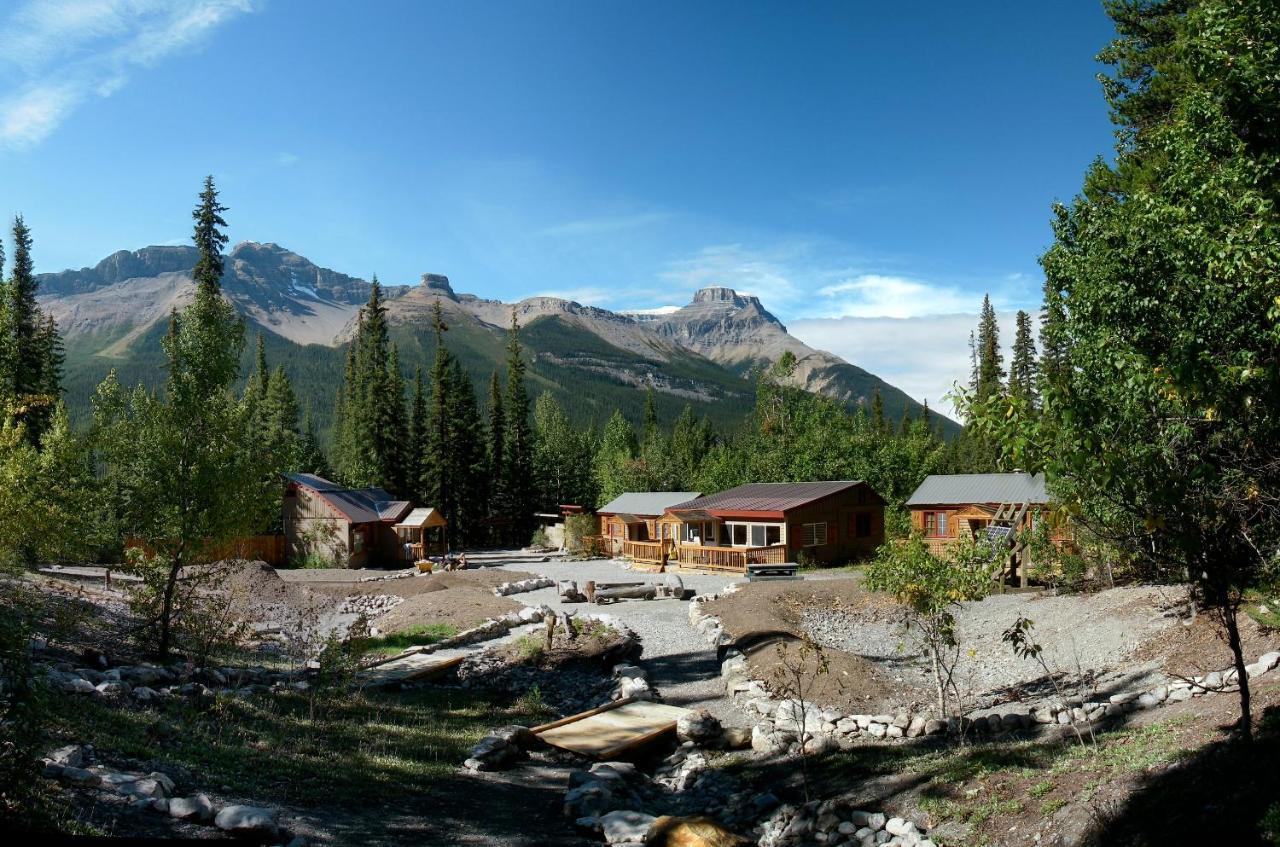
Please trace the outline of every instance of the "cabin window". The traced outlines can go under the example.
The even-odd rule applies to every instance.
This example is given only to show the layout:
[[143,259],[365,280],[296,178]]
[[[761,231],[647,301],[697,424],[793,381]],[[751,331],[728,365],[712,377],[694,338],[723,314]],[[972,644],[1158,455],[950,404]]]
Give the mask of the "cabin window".
[[853,534],[855,538],[868,538],[871,534],[871,514],[868,512],[860,512],[854,514],[854,519]]
[[730,541],[733,546],[746,546],[748,529],[747,525],[743,524],[729,524],[730,536]]
[[781,525],[767,525],[765,528],[765,546],[775,546],[781,544]]
[[686,542],[697,544],[701,542],[701,531],[702,525],[697,523],[689,523],[685,525],[686,527]]
[[821,523],[814,523],[804,524],[802,528],[802,546],[806,547],[825,546],[827,543],[827,524],[823,522]]
[[352,548],[354,553],[359,553],[364,550],[365,536],[363,529],[354,530]]
[[945,537],[947,534],[947,512],[924,512],[924,519],[925,535],[931,537]]

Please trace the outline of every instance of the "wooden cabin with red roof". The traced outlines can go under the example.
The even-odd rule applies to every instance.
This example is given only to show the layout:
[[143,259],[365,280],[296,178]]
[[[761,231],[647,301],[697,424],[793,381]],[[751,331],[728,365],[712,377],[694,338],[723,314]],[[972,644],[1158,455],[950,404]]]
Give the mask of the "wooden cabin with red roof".
[[684,567],[743,572],[747,565],[792,562],[805,558],[828,564],[868,557],[885,539],[884,513],[885,501],[863,480],[786,483],[754,483],[669,506],[662,520],[675,522],[675,549],[672,558]]

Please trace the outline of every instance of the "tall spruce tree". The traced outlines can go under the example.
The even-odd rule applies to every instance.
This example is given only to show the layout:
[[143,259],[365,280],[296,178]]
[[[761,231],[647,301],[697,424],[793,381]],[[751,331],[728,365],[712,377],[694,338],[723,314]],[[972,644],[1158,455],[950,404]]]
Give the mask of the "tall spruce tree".
[[977,334],[978,376],[974,394],[981,401],[989,397],[1002,393],[1005,374],[1003,367],[1003,357],[999,342],[999,329],[997,317],[988,295],[984,295]]
[[503,445],[503,472],[505,480],[505,506],[511,532],[508,542],[521,545],[528,543],[532,530],[536,491],[532,473],[533,443],[530,421],[530,405],[525,380],[526,369],[519,337],[519,324],[513,308],[507,350],[507,386],[504,400],[505,430]]
[[298,472],[314,474],[323,478],[328,478],[332,473],[328,460],[319,442],[311,410],[308,406],[303,415],[297,467]]
[[444,530],[446,540],[451,546],[458,527],[458,510],[456,468],[450,418],[452,410],[452,357],[444,341],[444,334],[449,328],[444,321],[441,303],[437,296],[433,308],[433,329],[435,336],[435,347],[431,373],[431,393],[427,416],[426,458],[424,465],[423,492],[426,502],[438,509],[449,523]]
[[1016,317],[1016,331],[1009,368],[1008,387],[1009,394],[1024,399],[1033,407],[1037,406],[1039,401],[1037,363],[1037,353],[1033,336],[1031,316],[1025,311],[1019,310]]
[[474,385],[469,374],[460,361],[454,358],[448,375],[449,385],[447,416],[451,450],[450,455],[451,471],[455,492],[455,529],[453,535],[456,543],[467,546],[483,543],[488,499],[487,460],[485,445],[485,428],[476,403]]
[[[0,287],[0,345],[0,396],[23,429],[24,435],[30,444],[38,446],[41,437],[51,424],[61,392],[62,347],[53,318],[42,311],[36,301],[38,282],[34,273],[31,232],[20,215],[15,217],[12,230],[13,262],[10,279]],[[4,256],[0,253],[0,271]]]
[[1040,358],[1037,377],[1038,391],[1042,394],[1048,391],[1051,384],[1063,382],[1069,365],[1068,344],[1066,330],[1067,316],[1062,294],[1047,278],[1044,287],[1044,294],[1040,332]]
[[421,364],[415,367],[415,372],[409,410],[408,449],[405,459],[408,473],[411,482],[410,491],[413,500],[421,504],[429,503],[425,487],[425,482],[430,448],[427,397]]
[[488,419],[486,449],[489,495],[489,525],[494,528],[489,540],[494,543],[501,543],[504,523],[503,506],[507,497],[507,479],[503,457],[506,429],[506,417],[503,405],[502,384],[498,371],[493,371],[490,378],[488,397]]

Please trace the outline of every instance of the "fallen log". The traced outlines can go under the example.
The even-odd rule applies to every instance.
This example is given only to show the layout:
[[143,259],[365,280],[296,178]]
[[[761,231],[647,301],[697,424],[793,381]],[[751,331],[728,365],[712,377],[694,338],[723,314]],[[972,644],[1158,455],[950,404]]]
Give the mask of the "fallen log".
[[640,584],[635,586],[604,589],[597,587],[594,593],[594,602],[598,604],[612,602],[623,599],[636,599],[653,600],[657,595],[657,586]]

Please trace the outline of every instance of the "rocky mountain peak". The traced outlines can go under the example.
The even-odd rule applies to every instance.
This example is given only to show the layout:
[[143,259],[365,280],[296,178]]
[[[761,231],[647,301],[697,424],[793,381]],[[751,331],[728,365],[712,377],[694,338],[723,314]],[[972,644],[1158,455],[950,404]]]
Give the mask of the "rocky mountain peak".
[[746,296],[738,294],[734,289],[726,287],[709,287],[698,290],[693,297],[693,303],[728,303],[740,308],[751,304],[760,305],[756,297],[748,295]]
[[431,273],[423,273],[420,280],[420,285],[432,292],[456,301],[458,298],[451,286],[449,279],[446,275]]

